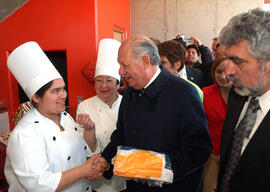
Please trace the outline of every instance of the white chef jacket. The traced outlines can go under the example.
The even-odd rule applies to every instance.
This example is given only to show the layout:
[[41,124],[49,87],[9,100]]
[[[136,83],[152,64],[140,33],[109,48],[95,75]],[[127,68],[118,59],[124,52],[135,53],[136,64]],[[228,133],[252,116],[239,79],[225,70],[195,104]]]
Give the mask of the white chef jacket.
[[[60,128],[51,120],[39,113],[37,109],[33,108],[20,120],[10,136],[7,148],[7,155],[5,167],[5,173],[9,186],[9,191],[14,192],[43,192],[55,191],[61,179],[62,172],[83,164],[87,160],[86,156],[90,151],[82,136],[82,133],[78,131],[76,124],[70,115],[66,112],[62,112],[60,123],[64,130],[60,132]],[[91,186],[89,181],[85,179],[82,179],[63,191],[68,192],[74,192],[91,191]]]
[[[99,145],[101,151],[105,150],[104,149],[110,141],[110,137],[112,133],[116,128],[116,123],[117,121],[119,108],[122,97],[120,94],[111,107],[101,100],[96,96],[90,98],[85,100],[79,104],[77,110],[77,115],[82,113],[91,115],[89,116],[95,124],[96,130],[96,137],[98,141]],[[124,190],[126,187],[126,183],[124,179],[116,176],[114,176],[109,180],[102,177],[102,179],[98,181],[91,181],[93,189],[98,192],[115,192]]]

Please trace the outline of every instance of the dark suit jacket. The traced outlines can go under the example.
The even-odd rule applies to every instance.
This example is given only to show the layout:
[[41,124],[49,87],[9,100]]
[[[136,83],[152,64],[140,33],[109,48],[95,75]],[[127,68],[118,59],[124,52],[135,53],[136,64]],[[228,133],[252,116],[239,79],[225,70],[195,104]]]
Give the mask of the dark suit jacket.
[[186,66],[186,69],[187,79],[191,81],[197,85],[201,88],[202,88],[203,84],[203,75],[200,69],[194,68],[193,68]]
[[[270,191],[270,113],[268,112],[251,139],[245,149],[241,157],[234,173],[231,179],[231,188],[230,192],[237,192],[241,191],[246,192],[255,192]],[[220,191],[220,187],[222,179],[224,175],[224,170],[227,164],[228,160],[228,154],[230,150],[233,135],[237,122],[242,110],[244,104],[248,97],[244,97],[237,95],[233,90],[231,92],[228,103],[226,116],[223,129],[221,144],[220,169],[219,168],[218,185],[217,190]]]
[[200,51],[201,55],[201,63],[197,61],[194,65],[193,68],[195,68],[200,69],[202,73],[203,79],[202,87],[206,87],[213,84],[214,82],[211,76],[211,68],[214,61],[214,58],[212,54],[210,49],[206,46],[202,45],[198,47]]
[[165,185],[161,188],[152,188],[144,184],[138,185],[134,184],[128,185],[128,191],[145,192],[153,191],[172,192],[180,191],[189,192],[197,192],[202,191],[202,172],[203,165],[206,161],[211,151],[211,143],[207,127],[207,121],[200,98],[196,90],[191,84],[184,80],[169,73],[164,67],[161,66],[161,71],[157,78],[142,92],[129,87],[125,92],[120,106],[117,124],[117,128],[113,133],[111,137],[111,141],[103,151],[102,156],[110,163],[111,159],[115,155],[117,146],[122,145],[134,147],[141,149],[150,150],[168,154],[172,164],[172,168],[174,175],[174,180],[172,184]]

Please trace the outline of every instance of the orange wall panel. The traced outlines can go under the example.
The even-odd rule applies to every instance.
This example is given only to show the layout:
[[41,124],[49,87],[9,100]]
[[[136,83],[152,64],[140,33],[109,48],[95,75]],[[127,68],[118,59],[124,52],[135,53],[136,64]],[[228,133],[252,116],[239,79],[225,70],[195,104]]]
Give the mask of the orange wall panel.
[[130,1],[128,0],[114,0],[112,4],[111,2],[113,1],[107,0],[98,0],[97,7],[97,11],[98,31],[98,39],[99,41],[104,38],[113,38],[113,30],[114,26],[120,27],[122,29],[126,30],[127,36],[129,36],[130,32]]
[[67,73],[69,104],[71,108],[75,111],[77,106],[77,96],[81,96],[85,99],[95,94],[93,84],[88,81],[82,74],[83,68],[90,63],[95,67],[97,48],[99,40],[103,38],[113,38],[113,26],[116,25],[126,29],[128,34],[130,30],[130,21],[129,0],[117,0],[113,1],[105,0],[84,0],[80,1],[68,0],[30,0],[25,4],[12,15],[0,23],[0,85],[1,89],[0,94],[0,101],[4,99],[4,104],[9,106],[10,117],[11,118],[19,105],[19,101],[16,81],[11,74],[8,76],[8,70],[6,65],[7,51],[11,51],[18,46],[23,43],[31,40],[35,41],[46,51],[62,50],[66,51],[67,63]]
[[[74,108],[77,106],[76,100],[76,96],[82,96],[85,98],[95,94],[94,92],[93,85],[82,76],[81,71],[84,66],[87,65],[90,60],[95,60],[96,55],[95,36],[95,1],[51,0],[31,0],[0,24],[0,59],[1,77],[0,86],[5,88],[8,80],[6,62],[3,52],[6,51],[11,51],[21,44],[27,41],[33,40],[39,43],[42,48],[47,51],[52,50],[65,50],[67,54],[67,71],[69,95],[69,105]],[[11,113],[14,113],[18,106],[19,102],[18,93],[14,92],[14,88],[16,91],[16,87],[8,88],[13,90],[13,95],[7,95],[8,92],[0,91],[0,99],[5,97],[5,104],[9,105],[9,109]],[[8,102],[11,98],[16,105],[12,106],[12,102]]]

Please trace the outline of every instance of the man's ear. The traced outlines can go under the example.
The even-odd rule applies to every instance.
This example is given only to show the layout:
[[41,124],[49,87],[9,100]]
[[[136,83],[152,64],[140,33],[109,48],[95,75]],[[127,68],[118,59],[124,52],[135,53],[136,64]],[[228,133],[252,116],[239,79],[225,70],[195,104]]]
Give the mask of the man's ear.
[[142,58],[143,65],[145,70],[149,68],[148,67],[150,64],[150,57],[147,55],[143,55]]
[[35,93],[32,98],[32,100],[36,103],[38,103],[40,99]]
[[266,68],[265,68],[268,74],[270,74],[270,60],[266,62],[265,65]]

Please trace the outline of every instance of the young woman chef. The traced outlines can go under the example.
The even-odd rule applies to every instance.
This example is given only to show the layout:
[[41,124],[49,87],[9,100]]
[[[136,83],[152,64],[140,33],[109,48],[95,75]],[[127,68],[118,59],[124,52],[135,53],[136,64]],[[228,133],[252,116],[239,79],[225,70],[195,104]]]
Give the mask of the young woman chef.
[[[99,179],[104,171],[107,167],[105,160],[101,157],[97,155],[87,160],[87,153],[90,157],[90,150],[97,152],[99,148],[94,135],[95,129],[89,120],[89,116],[84,114],[78,117],[76,124],[71,116],[65,111],[65,101],[67,94],[65,90],[65,83],[61,76],[51,63],[37,43],[33,42],[27,42],[14,50],[10,55],[7,62],[9,69],[15,77],[33,104],[33,108],[21,119],[11,134],[7,148],[7,157],[5,167],[5,173],[9,186],[9,191],[15,192],[32,191],[74,191],[78,192],[85,191],[91,191],[91,187],[89,183],[88,179]],[[78,124],[85,129],[83,135],[78,128]]]

